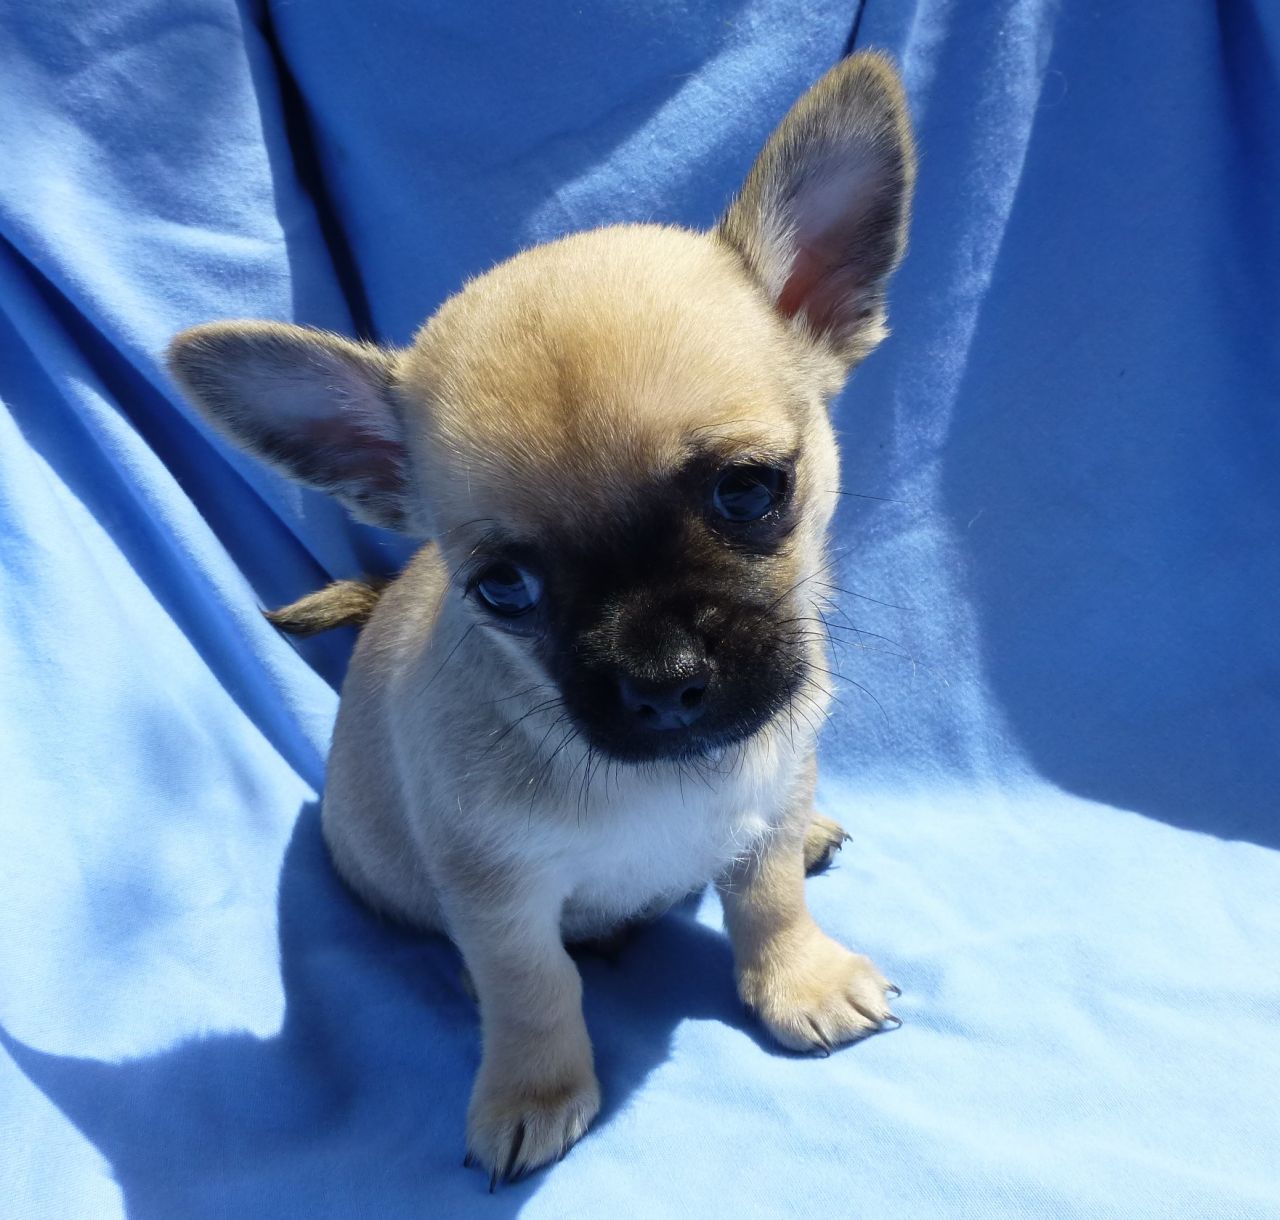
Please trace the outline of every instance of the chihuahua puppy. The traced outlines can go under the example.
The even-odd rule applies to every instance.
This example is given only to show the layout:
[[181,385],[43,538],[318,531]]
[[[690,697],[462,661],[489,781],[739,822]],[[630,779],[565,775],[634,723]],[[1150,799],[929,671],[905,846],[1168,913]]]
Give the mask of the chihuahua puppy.
[[851,371],[885,336],[885,285],[903,253],[916,163],[902,88],[887,59],[861,53],[834,66],[784,117],[720,223],[709,233],[646,225],[599,228],[531,249],[471,281],[425,324],[407,350],[388,350],[293,326],[259,322],[210,323],[179,334],[168,355],[175,378],[215,426],[292,477],[336,495],[360,519],[432,540],[385,589],[345,581],[280,613],[276,620],[297,631],[365,621],[342,692],[323,803],[323,830],[340,874],[375,909],[451,938],[463,956],[479,1005],[484,1049],[467,1116],[468,1161],[511,1178],[560,1156],[586,1132],[601,1103],[576,969],[565,943],[604,936],[714,881],[722,897],[740,996],[784,1047],[824,1053],[893,1022],[885,997],[892,987],[871,962],[824,935],[806,908],[803,878],[842,842],[843,830],[814,812],[815,730],[828,697],[815,582],[828,568],[824,547],[838,487],[837,451],[826,408]]

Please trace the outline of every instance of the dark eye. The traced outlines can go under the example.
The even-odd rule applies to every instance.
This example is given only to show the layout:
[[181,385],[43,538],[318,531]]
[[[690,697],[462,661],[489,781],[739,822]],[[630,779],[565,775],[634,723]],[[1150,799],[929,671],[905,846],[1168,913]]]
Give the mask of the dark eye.
[[492,612],[503,617],[513,618],[526,613],[536,605],[542,593],[541,582],[531,573],[509,562],[497,562],[484,569],[472,586],[479,600]]
[[726,468],[720,475],[713,490],[712,503],[715,511],[727,520],[740,523],[759,520],[768,514],[783,498],[787,489],[788,475],[786,470],[764,465],[737,465]]

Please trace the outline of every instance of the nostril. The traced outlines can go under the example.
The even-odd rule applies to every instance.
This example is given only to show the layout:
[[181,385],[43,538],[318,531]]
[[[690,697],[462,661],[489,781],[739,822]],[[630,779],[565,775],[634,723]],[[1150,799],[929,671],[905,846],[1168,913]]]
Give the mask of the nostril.
[[627,676],[619,677],[619,689],[622,705],[634,720],[649,730],[662,730],[688,727],[703,714],[710,677],[701,676],[670,682],[647,682],[642,686],[635,680]]
[[680,696],[680,705],[687,710],[691,710],[701,704],[706,688],[705,682],[696,682],[688,685],[682,692]]

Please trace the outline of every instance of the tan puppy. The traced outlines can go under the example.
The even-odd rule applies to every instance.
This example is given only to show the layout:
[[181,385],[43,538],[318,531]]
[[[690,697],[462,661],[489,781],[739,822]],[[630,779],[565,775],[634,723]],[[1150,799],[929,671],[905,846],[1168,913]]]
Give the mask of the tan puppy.
[[228,322],[194,328],[173,341],[171,368],[194,402],[234,439],[304,482],[331,491],[362,519],[434,539],[384,591],[347,581],[280,613],[295,631],[367,620],[342,693],[323,807],[323,827],[339,871],[372,906],[453,939],[465,959],[480,1005],[484,1052],[468,1115],[468,1155],[498,1176],[514,1176],[560,1155],[586,1131],[600,1104],[578,973],[564,943],[607,933],[714,881],[721,891],[741,996],[785,1047],[826,1052],[890,1021],[886,981],[872,963],[826,937],[805,908],[804,874],[841,843],[842,829],[814,814],[815,733],[827,696],[816,590],[839,479],[827,405],[853,366],[884,337],[884,288],[903,251],[915,161],[901,87],[887,60],[863,53],[837,65],[786,115],[718,228],[706,234],[653,226],[606,227],[530,250],[465,285],[400,352],[285,325]]

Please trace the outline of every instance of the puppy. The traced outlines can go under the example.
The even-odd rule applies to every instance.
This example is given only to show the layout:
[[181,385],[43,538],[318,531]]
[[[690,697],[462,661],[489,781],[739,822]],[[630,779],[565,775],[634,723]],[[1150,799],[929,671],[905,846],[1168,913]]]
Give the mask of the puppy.
[[452,938],[465,960],[480,1009],[484,1049],[467,1116],[468,1161],[514,1178],[562,1154],[585,1133],[601,1103],[576,966],[564,947],[650,915],[712,881],[721,893],[741,997],[784,1047],[824,1052],[883,1027],[890,985],[873,964],[823,934],[805,907],[804,874],[841,843],[842,829],[814,813],[815,730],[828,700],[816,588],[839,479],[827,404],[885,333],[884,288],[904,249],[915,158],[901,86],[885,58],[863,53],[839,63],[799,100],[772,136],[721,222],[708,234],[648,225],[601,228],[528,250],[467,284],[425,324],[407,350],[387,350],[292,326],[244,321],[197,326],[173,340],[170,368],[193,402],[231,438],[298,480],[333,493],[360,519],[432,540],[384,590],[346,581],[280,613],[279,622],[298,631],[366,620],[341,696],[323,804],[323,830],[340,874],[374,908]]

